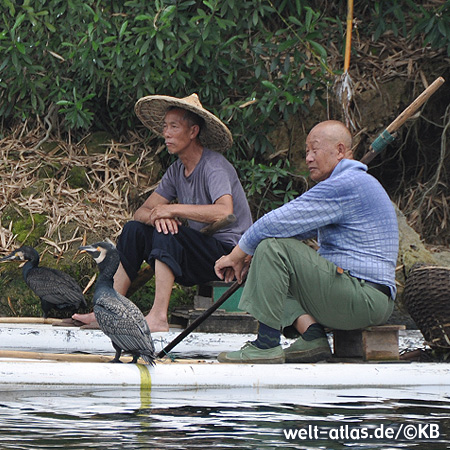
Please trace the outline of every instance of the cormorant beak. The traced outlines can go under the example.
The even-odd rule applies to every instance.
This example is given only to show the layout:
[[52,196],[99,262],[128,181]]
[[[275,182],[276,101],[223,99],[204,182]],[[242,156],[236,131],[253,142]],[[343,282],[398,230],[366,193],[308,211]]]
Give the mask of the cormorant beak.
[[17,258],[15,253],[13,253],[8,255],[7,255],[0,259],[0,263],[2,261],[6,261],[18,259],[20,258]]
[[80,253],[86,253],[90,250],[92,251],[94,249],[92,245],[88,245],[84,246],[79,246]]
[[80,253],[86,253],[90,254],[93,258],[96,258],[101,252],[101,248],[97,246],[98,247],[94,247],[93,245],[89,245],[85,246],[80,246],[79,249]]

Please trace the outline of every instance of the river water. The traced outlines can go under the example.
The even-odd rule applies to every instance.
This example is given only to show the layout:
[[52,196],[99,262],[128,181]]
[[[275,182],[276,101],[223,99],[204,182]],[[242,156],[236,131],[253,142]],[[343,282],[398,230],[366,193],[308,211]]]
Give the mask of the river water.
[[[422,449],[430,450],[450,448],[450,408],[449,393],[438,389],[421,387],[417,390],[385,390],[373,389],[340,391],[324,389],[271,389],[260,392],[251,389],[239,390],[234,389],[177,391],[140,391],[134,389],[98,391],[50,392],[2,392],[0,403],[0,449],[207,449],[211,448],[228,449]],[[362,439],[372,432],[372,439]]]

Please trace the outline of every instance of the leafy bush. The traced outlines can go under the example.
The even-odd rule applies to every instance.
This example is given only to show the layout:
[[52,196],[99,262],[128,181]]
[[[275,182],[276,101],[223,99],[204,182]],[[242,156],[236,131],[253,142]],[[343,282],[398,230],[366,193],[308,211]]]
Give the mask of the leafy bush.
[[427,2],[423,5],[416,1],[410,0],[381,0],[373,2],[373,18],[369,25],[373,32],[374,40],[378,40],[386,31],[392,31],[396,37],[400,35],[407,37],[413,38],[419,35],[423,35],[423,46],[429,45],[433,48],[446,48],[450,57],[450,2],[443,2],[434,6],[434,7]]
[[[204,104],[220,114],[233,130],[239,151],[246,156],[250,153],[260,154],[268,149],[268,142],[259,135],[279,119],[286,119],[300,109],[307,111],[322,96],[327,84],[334,75],[334,69],[327,66],[327,47],[337,32],[343,35],[342,20],[325,16],[317,3],[310,0],[226,0],[156,0],[152,2],[110,0],[25,0],[20,5],[10,0],[1,0],[2,10],[0,34],[0,50],[3,57],[0,66],[0,116],[5,127],[14,119],[29,120],[45,115],[51,104],[57,104],[67,130],[104,129],[118,133],[136,125],[133,106],[138,97],[149,94],[186,95],[197,92]],[[435,6],[409,0],[377,0],[364,6],[372,20],[361,24],[372,30],[375,40],[388,30],[405,35],[424,33],[424,45],[450,48],[450,6],[448,2]]]
[[[323,100],[339,69],[327,65],[327,49],[332,45],[342,50],[344,39],[345,4],[296,0],[158,0],[146,2],[141,0],[23,0],[20,4],[11,0],[0,0],[2,11],[0,22],[0,103],[1,137],[19,121],[30,124],[39,119],[41,123],[58,120],[58,130],[81,138],[91,131],[105,130],[118,136],[139,125],[133,110],[136,99],[149,94],[183,96],[198,93],[202,103],[229,125],[236,142],[228,157],[234,161],[255,161],[241,164],[243,178],[251,179],[256,170],[275,170],[264,163],[264,156],[273,149],[267,137],[276,124],[300,111],[307,113],[315,102]],[[436,5],[405,0],[378,0],[357,5],[370,20],[362,21],[360,31],[372,33],[376,40],[387,31],[424,36],[424,45],[446,47],[450,55],[450,7],[448,2]],[[270,185],[271,190],[291,191],[288,177]],[[56,116],[50,114],[56,106]],[[336,36],[343,37],[336,43]]]
[[290,201],[306,190],[307,184],[306,178],[302,175],[296,174],[291,171],[289,161],[278,160],[275,164],[265,164],[257,163],[253,157],[250,161],[235,161],[235,165],[242,175],[241,180],[252,210],[252,215],[255,220],[262,216],[263,214],[280,206]]
[[[245,155],[249,146],[256,154],[267,150],[267,141],[253,134],[282,117],[287,117],[302,107],[307,108],[320,96],[326,76],[331,72],[326,66],[325,48],[318,42],[326,28],[328,19],[324,19],[305,2],[294,2],[230,1],[158,0],[151,2],[114,0],[107,2],[92,0],[25,0],[22,5],[8,0],[3,0],[2,29],[0,36],[0,48],[3,58],[0,68],[0,115],[5,125],[15,119],[28,120],[45,115],[51,104],[57,104],[67,130],[85,132],[91,129],[104,129],[120,133],[135,125],[133,106],[138,97],[155,93],[179,96],[197,92],[204,104],[220,111],[223,119],[236,127],[237,145]],[[253,100],[257,101],[246,108],[238,107]]]

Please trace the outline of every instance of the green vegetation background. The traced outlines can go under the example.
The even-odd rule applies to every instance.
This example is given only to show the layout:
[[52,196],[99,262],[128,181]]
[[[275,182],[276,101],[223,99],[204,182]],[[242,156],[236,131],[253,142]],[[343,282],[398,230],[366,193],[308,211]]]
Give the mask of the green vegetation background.
[[[239,171],[249,197],[257,196],[258,216],[298,195],[299,187],[295,185],[289,158],[270,163],[265,156],[274,150],[268,137],[280,121],[286,121],[299,112],[307,116],[316,104],[326,107],[327,98],[343,67],[330,67],[329,49],[334,48],[343,56],[345,43],[346,1],[335,2],[300,0],[173,0],[141,1],[102,0],[0,0],[0,139],[20,124],[44,123],[53,113],[58,117],[58,134],[61,139],[81,139],[89,133],[104,131],[118,138],[139,126],[133,108],[136,100],[144,95],[161,94],[181,97],[196,92],[205,106],[227,123],[236,143],[227,155]],[[398,0],[379,0],[358,5],[357,34],[371,37],[374,43],[388,33],[408,42],[420,40],[422,47],[445,49],[450,57],[450,2]],[[149,135],[149,144],[157,147],[158,140]]]
[[[133,108],[137,99],[145,95],[158,94],[181,96],[196,92],[203,103],[229,125],[235,140],[231,156],[238,160],[259,156],[271,148],[267,136],[274,124],[302,110],[307,113],[315,102],[322,101],[343,67],[328,67],[327,48],[336,47],[343,55],[345,42],[346,1],[332,2],[301,0],[156,0],[151,2],[111,0],[24,0],[22,4],[8,0],[1,0],[0,47],[0,106],[1,134],[18,121],[32,121],[45,116],[52,105],[56,104],[64,132],[84,134],[89,131],[106,130],[118,136],[138,125]],[[375,42],[387,32],[409,41],[420,35],[423,47],[445,48],[450,56],[450,2],[420,2],[408,0],[381,0],[368,2],[357,11],[357,34],[371,37]]]

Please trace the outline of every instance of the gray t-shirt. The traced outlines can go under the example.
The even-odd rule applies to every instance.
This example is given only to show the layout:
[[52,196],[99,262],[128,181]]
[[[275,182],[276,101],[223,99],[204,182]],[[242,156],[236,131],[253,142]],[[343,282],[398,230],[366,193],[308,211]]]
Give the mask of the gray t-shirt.
[[[187,204],[198,205],[213,204],[218,198],[228,194],[233,197],[233,212],[237,219],[234,223],[221,229],[215,233],[214,237],[223,242],[236,245],[242,235],[252,223],[251,213],[245,193],[239,180],[235,169],[223,155],[208,149],[204,147],[201,159],[191,174],[187,178],[184,173],[184,166],[179,159],[172,164],[163,176],[156,190],[158,194],[170,201],[177,199],[179,204]],[[189,226],[194,229],[199,230],[208,224],[189,220]]]

